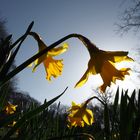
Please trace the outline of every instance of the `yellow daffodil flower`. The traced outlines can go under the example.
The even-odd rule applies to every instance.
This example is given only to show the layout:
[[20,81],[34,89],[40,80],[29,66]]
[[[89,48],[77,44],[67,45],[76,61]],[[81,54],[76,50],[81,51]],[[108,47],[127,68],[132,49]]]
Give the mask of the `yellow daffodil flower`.
[[94,74],[92,75],[99,74],[100,74],[104,82],[102,86],[100,87],[101,91],[105,92],[106,87],[109,86],[110,86],[111,82],[114,82],[115,84],[116,79],[123,80],[125,75],[129,75],[129,72],[130,68],[125,68],[119,69],[121,70],[116,69],[114,64],[118,62],[125,61],[133,61],[133,59],[127,56],[128,54],[128,52],[122,51],[105,51],[101,50],[98,48],[86,38],[84,36],[80,35],[79,38],[84,44],[87,48],[89,52],[90,56],[90,59],[88,63],[88,68],[82,77],[78,82],[75,87],[79,87],[86,83],[86,82],[88,79],[89,75]]
[[[62,60],[57,60],[53,59],[53,57],[61,54],[65,52],[68,48],[68,44],[66,43],[65,42],[62,46],[55,48],[52,49],[48,51],[48,52],[37,59],[36,59],[34,63],[36,65],[33,68],[33,73],[36,69],[36,67],[42,63],[43,63],[46,71],[46,79],[50,81],[51,80],[51,76],[53,76],[55,78],[61,75],[63,67],[63,60],[61,59]],[[36,33],[35,32],[31,32],[30,35],[34,37],[35,40],[37,40],[39,49],[39,52],[45,49],[47,46],[42,40],[40,36]]]
[[5,108],[6,114],[13,114],[16,110],[17,105],[14,105],[8,102],[8,103]]
[[105,92],[106,87],[109,86],[110,86],[111,82],[115,83],[116,79],[120,80],[124,80],[125,76],[125,75],[129,75],[129,72],[127,72],[131,69],[129,68],[123,68],[119,70],[117,70],[113,64],[111,62],[107,61],[105,62],[104,63],[104,64],[102,68],[102,70],[100,74],[103,80],[103,82],[104,82],[102,86],[100,87],[101,91]]
[[76,104],[73,102],[72,101],[72,106],[70,110],[69,109],[70,114],[68,116],[68,123],[69,121],[68,127],[72,127],[73,126],[78,127],[76,126],[84,127],[85,123],[88,125],[93,125],[91,124],[95,121],[94,120],[93,114],[91,110],[86,108],[87,104],[87,102],[84,103],[80,105],[81,104]]
[[7,126],[12,127],[16,124],[16,121],[13,121],[12,123]]

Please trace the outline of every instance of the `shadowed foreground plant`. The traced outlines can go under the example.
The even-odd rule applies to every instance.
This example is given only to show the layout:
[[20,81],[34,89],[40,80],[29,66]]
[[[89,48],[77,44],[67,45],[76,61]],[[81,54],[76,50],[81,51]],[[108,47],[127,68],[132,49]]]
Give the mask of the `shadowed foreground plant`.
[[105,127],[105,137],[110,140],[139,140],[140,138],[139,132],[140,128],[140,108],[137,103],[139,103],[140,101],[139,96],[140,98],[140,92],[137,92],[137,96],[135,89],[129,98],[128,94],[128,90],[126,91],[124,91],[122,90],[120,101],[121,100],[119,105],[119,88],[118,88],[115,97],[113,105],[112,103],[112,108],[111,110],[109,106],[106,106],[106,110],[103,113],[107,115],[106,116],[104,115],[104,122],[105,122],[107,127]]
[[[102,132],[98,132],[99,134],[103,136],[99,136],[102,138],[97,138],[98,134],[94,133],[93,134],[96,140],[97,139],[118,140],[139,140],[140,138],[140,132],[139,134],[140,126],[140,91],[136,93],[135,89],[134,91],[130,97],[126,94],[128,94],[128,91],[125,91],[125,92],[122,90],[120,101],[120,105],[119,102],[119,87],[116,92],[114,102],[113,104],[109,104],[95,96],[90,98],[89,100],[96,99],[101,102],[101,103],[103,106],[103,125]],[[70,110],[71,111],[69,115],[68,116],[68,122],[71,127],[73,126],[76,127],[80,126],[83,130],[86,129],[84,124],[88,124],[89,126],[89,123],[85,123],[88,121],[84,121],[83,115],[85,114],[85,107],[83,110],[83,104],[86,104],[86,102],[80,105],[73,104]],[[95,120],[93,124],[92,123],[90,124],[92,128],[96,122]],[[87,120],[91,120],[88,118],[87,116]]]

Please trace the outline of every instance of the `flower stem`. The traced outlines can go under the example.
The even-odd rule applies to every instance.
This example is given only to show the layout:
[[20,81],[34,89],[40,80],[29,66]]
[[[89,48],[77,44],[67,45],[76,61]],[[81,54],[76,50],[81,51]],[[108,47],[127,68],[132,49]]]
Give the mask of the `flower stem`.
[[94,96],[90,98],[84,103],[87,104],[91,101],[91,100],[96,99],[104,105],[105,105],[105,103],[97,97],[95,96]]

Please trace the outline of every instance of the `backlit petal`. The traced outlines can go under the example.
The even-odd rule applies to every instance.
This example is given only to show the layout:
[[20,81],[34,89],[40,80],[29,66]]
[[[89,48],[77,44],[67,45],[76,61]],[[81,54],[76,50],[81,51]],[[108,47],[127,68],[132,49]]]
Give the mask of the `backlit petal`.
[[128,54],[128,52],[124,51],[102,51],[101,49],[102,54],[103,52],[104,57],[105,57],[109,60],[113,62],[117,62],[126,61],[135,61],[133,59],[127,56]]
[[93,113],[90,109],[86,109],[86,113],[88,118],[89,118],[89,123],[91,126],[94,121],[94,118]]
[[63,66],[63,62],[62,64],[63,60],[56,60],[51,57],[47,57],[47,58],[44,62],[44,66],[47,74],[46,77],[46,79],[50,81],[51,80],[51,76],[55,77],[53,78],[60,76],[62,72]]
[[62,46],[55,48],[54,48],[49,51],[48,51],[47,55],[50,56],[56,56],[61,54],[65,52],[66,50],[67,52],[68,46],[67,42],[66,44],[65,42]]
[[93,121],[93,114],[91,110],[87,109],[86,109],[85,113],[84,111],[83,120],[84,120],[86,124],[91,125],[92,125]]
[[127,56],[114,56],[114,62],[129,61],[135,61],[133,59]]
[[100,87],[101,91],[105,92],[107,86],[110,86],[111,82],[115,83],[116,79],[120,80],[124,80],[125,76],[125,75],[129,75],[129,72],[127,72],[131,69],[129,68],[122,68],[121,70],[117,70],[113,64],[111,62],[107,61],[106,61],[102,67],[102,70],[100,74],[102,78],[104,83],[102,83],[104,84]]
[[75,86],[76,87],[80,87],[86,83],[90,74],[90,72],[91,71],[87,70],[80,80],[79,80]]
[[34,61],[34,66],[32,71],[35,72],[35,71],[38,65],[39,66],[43,61],[44,63],[44,59],[45,61],[47,57],[45,53],[44,55],[43,55]]

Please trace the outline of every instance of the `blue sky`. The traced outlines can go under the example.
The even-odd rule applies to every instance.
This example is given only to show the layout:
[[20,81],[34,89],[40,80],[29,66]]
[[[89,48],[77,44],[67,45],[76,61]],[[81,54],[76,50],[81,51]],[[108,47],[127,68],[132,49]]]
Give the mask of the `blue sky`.
[[[34,25],[32,31],[39,33],[46,44],[49,45],[54,42],[67,35],[73,33],[78,33],[83,35],[87,37],[95,43],[100,49],[109,50],[115,50],[130,51],[130,56],[133,56],[135,48],[139,45],[137,37],[131,32],[123,36],[116,34],[116,29],[115,23],[119,21],[119,17],[126,7],[129,7],[130,1],[126,2],[122,2],[125,0],[58,0],[43,0],[39,1],[31,0],[30,1],[26,0],[22,1],[16,0],[8,1],[10,0],[1,0],[0,11],[0,16],[7,20],[6,26],[9,33],[13,34],[13,41],[23,34],[31,21],[34,21]],[[96,76],[91,76],[88,81],[83,87],[75,89],[74,87],[77,82],[81,77],[87,68],[87,64],[89,59],[89,55],[87,51],[83,45],[79,40],[73,38],[66,41],[69,45],[69,50],[64,54],[57,57],[59,59],[64,58],[64,69],[62,75],[56,79],[52,79],[49,83],[45,78],[45,71],[43,65],[40,65],[34,74],[30,68],[25,69],[17,75],[18,79],[18,84],[19,90],[27,91],[31,96],[40,101],[43,102],[46,97],[48,100],[56,96],[62,92],[67,86],[69,87],[65,94],[61,97],[59,101],[63,104],[71,104],[71,101],[75,101],[79,103],[85,100],[92,95],[94,95],[92,89],[94,89],[102,82],[98,79],[97,81]],[[37,44],[31,37],[28,37],[23,44],[21,49],[19,53],[16,58],[16,64],[18,65],[36,53],[38,49]],[[136,76],[131,77],[131,81],[136,81]]]

